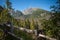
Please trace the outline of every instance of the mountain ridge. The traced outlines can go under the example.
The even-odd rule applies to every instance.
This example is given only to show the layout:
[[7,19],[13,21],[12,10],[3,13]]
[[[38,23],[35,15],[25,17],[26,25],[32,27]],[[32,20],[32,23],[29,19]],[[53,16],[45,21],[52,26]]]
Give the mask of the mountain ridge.
[[30,14],[30,12],[38,10],[43,11],[48,11],[40,8],[27,8],[29,9],[25,9],[25,10],[21,12],[25,15],[32,14],[31,12]]

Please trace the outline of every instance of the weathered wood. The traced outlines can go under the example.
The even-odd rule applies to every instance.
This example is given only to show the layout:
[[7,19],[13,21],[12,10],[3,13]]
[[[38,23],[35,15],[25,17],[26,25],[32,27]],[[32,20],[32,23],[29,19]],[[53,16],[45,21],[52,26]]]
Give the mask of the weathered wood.
[[45,35],[39,34],[38,38],[39,37],[41,37],[46,38],[50,40],[58,40],[54,38],[50,38],[50,37]]
[[[27,29],[22,27],[18,27],[14,26],[16,28],[20,30],[25,31],[28,33],[32,33],[35,32],[36,33],[38,31]],[[46,38],[50,40],[58,40],[54,38],[50,38],[50,37],[45,35],[39,34],[38,37],[41,37]],[[8,33],[16,37],[15,35],[9,32]],[[11,26],[6,25],[9,27]],[[19,37],[18,36],[18,38],[19,38]]]
[[[12,33],[8,32],[9,35],[11,35],[19,40],[24,40],[22,38],[18,37],[16,37],[18,36]],[[2,32],[3,30],[0,29]]]
[[[24,31],[24,29],[27,33],[31,33],[36,32],[36,30],[32,30],[20,27],[15,27],[18,28],[20,30]],[[38,34],[38,37],[42,37],[50,40],[58,40],[54,38],[51,38],[48,36],[42,34]]]
[[[20,40],[22,40],[22,38],[18,37],[16,37],[18,36],[14,34],[9,31],[7,31],[7,35],[8,34]],[[4,32],[6,30],[4,30],[0,28],[0,30]],[[3,27],[1,24],[0,27],[2,26]]]
[[18,36],[12,33],[8,32],[8,34],[9,34],[20,40],[22,40],[22,38],[18,37],[16,37]]

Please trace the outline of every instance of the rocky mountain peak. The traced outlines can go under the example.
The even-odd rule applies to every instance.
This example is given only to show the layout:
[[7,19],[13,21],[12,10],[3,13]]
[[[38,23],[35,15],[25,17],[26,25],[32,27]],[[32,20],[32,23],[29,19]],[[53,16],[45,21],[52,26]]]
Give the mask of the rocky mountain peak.
[[25,15],[30,14],[32,14],[32,12],[37,10],[39,8],[29,8],[23,11],[24,16]]

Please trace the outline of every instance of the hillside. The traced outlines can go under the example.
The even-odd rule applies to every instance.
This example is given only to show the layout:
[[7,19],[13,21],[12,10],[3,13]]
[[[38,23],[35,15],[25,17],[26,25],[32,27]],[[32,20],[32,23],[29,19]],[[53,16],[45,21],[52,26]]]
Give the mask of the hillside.
[[[16,19],[18,20],[19,24],[18,23],[19,26],[28,28],[35,29],[36,27],[35,26],[37,25],[38,25],[40,30],[42,27],[42,25],[41,25],[44,19],[45,20],[49,20],[51,16],[50,12],[42,9],[36,8],[30,8],[23,11],[24,12],[18,11],[16,11],[12,12],[12,16]],[[33,25],[34,25],[34,26],[33,26]]]
[[42,9],[36,8],[30,8],[25,10],[24,9],[23,14],[24,14],[26,18],[35,18],[46,19],[48,20],[49,19],[51,15],[50,12]]

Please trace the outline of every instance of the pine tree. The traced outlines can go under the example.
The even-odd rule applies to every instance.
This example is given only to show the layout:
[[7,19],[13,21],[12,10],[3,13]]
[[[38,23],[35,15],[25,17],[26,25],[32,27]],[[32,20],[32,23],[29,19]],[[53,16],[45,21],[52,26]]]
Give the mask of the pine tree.
[[60,20],[59,22],[60,18],[59,15],[60,17],[60,0],[55,0],[57,1],[55,5],[51,6],[51,10],[52,14],[51,12],[52,16],[49,20],[43,20],[42,26],[43,24],[43,29],[45,30],[45,34],[51,37],[54,37],[58,39],[59,40],[60,38],[60,30],[59,32],[60,28]]
[[59,22],[60,18],[60,0],[55,0],[57,1],[55,5],[51,6],[52,12],[51,23],[52,21],[51,26],[53,34],[53,36],[57,38],[59,40],[60,38],[60,30],[59,32],[60,28],[60,20]]
[[6,8],[8,9],[12,9],[12,2],[11,4],[10,0],[6,0]]

